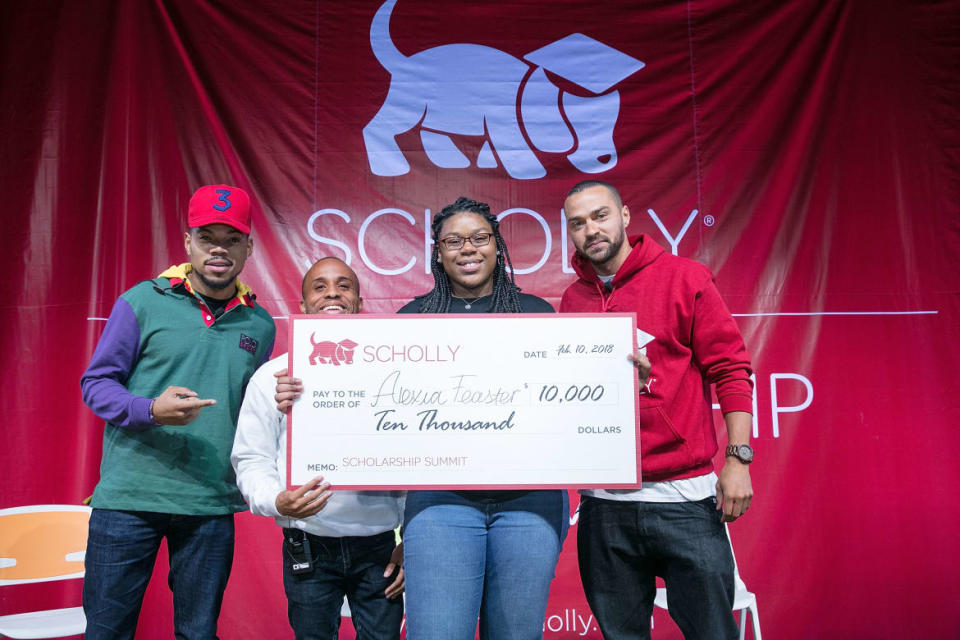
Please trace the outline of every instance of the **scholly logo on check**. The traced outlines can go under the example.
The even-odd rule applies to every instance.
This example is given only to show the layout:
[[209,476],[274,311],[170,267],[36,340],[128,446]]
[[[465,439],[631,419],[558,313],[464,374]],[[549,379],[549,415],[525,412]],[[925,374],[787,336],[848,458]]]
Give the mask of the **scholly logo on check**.
[[313,348],[309,361],[311,365],[324,364],[331,364],[338,366],[341,364],[353,364],[354,350],[359,344],[349,339],[345,339],[338,342],[326,341],[315,341],[315,334],[311,334],[311,341]]
[[[362,346],[360,361],[369,363],[374,362],[436,363],[455,362],[462,345],[436,344],[375,344]],[[354,364],[355,351],[359,344],[347,338],[336,342],[330,340],[318,341],[315,334],[311,334],[311,342],[313,349],[309,357],[309,363],[315,366],[319,364],[332,364],[336,366]]]

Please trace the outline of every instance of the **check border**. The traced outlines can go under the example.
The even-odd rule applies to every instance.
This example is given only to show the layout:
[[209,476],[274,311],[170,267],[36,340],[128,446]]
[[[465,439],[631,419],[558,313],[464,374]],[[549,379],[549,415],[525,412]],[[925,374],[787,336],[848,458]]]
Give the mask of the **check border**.
[[[379,320],[387,319],[400,322],[429,318],[449,320],[460,318],[475,320],[505,318],[516,319],[519,314],[526,318],[558,319],[575,317],[594,318],[625,317],[630,319],[632,328],[631,337],[633,352],[637,351],[637,323],[636,314],[632,312],[612,312],[608,313],[535,313],[515,314],[503,313],[481,314],[406,314],[362,313],[354,315],[294,314],[289,315],[287,365],[289,375],[296,377],[294,369],[294,325],[299,321],[343,320],[347,318],[354,321]],[[639,489],[641,485],[640,434],[639,425],[639,379],[633,375],[633,413],[636,483],[591,483],[587,485],[576,485],[568,483],[554,483],[550,484],[530,483],[425,484],[397,484],[357,485],[337,484],[335,488],[341,490],[375,491],[388,490],[524,490],[594,488],[611,489]],[[302,485],[292,484],[293,411],[292,407],[287,413],[286,485],[290,491]]]

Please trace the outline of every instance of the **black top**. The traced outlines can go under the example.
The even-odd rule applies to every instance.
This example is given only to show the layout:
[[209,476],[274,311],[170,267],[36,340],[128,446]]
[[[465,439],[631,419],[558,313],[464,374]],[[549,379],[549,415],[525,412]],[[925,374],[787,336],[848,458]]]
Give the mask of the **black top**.
[[[448,313],[489,313],[492,299],[492,294],[482,297],[465,299],[452,297]],[[555,313],[555,309],[546,300],[529,294],[519,293],[518,295],[523,313]],[[396,313],[418,313],[424,296],[419,296],[399,309]],[[470,308],[465,308],[468,303]]]
[[[501,502],[519,497],[529,492],[524,490],[481,490],[479,491],[456,491],[457,494],[467,499],[478,502]],[[452,297],[448,313],[489,313],[492,294],[475,299],[471,298],[464,299]],[[519,299],[523,313],[555,313],[554,309],[546,300],[529,294],[519,293]],[[426,296],[419,296],[399,309],[397,313],[410,314],[418,313],[422,300]],[[468,303],[470,308],[465,308]]]

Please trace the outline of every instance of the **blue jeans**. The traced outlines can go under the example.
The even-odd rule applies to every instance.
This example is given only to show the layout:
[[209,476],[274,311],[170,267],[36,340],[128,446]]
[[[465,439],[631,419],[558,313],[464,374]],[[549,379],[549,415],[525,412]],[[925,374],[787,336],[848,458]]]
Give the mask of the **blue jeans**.
[[153,570],[158,549],[163,538],[167,539],[170,565],[168,583],[173,595],[175,637],[182,639],[215,639],[223,595],[232,566],[234,543],[234,520],[232,514],[220,516],[192,516],[146,512],[94,509],[90,517],[82,600],[87,621],[86,638],[92,640],[134,637],[144,594]]
[[404,553],[407,599],[407,631],[409,640],[473,640],[479,619],[482,640],[522,640],[541,638],[550,584],[569,523],[568,500],[566,491],[530,491],[519,497],[499,502],[477,502],[450,491],[412,491],[408,493],[405,512]]
[[[288,602],[288,618],[298,640],[336,640],[340,623],[340,612],[343,599],[347,597],[356,633],[357,640],[395,640],[399,637],[404,611],[402,596],[389,601],[383,593],[395,578],[395,574],[385,579],[383,573],[395,546],[394,531],[368,536],[322,537],[292,529],[284,529],[283,554],[283,580]],[[299,557],[291,542],[301,540],[305,534],[309,545],[312,571],[294,575],[292,565]]]
[[578,556],[581,578],[588,603],[605,638],[649,640],[650,622],[655,594],[655,576],[663,577],[667,590],[668,610],[687,640],[737,638],[739,634],[732,611],[734,594],[733,559],[728,539],[714,499],[680,503],[654,503],[609,501],[585,496],[581,501],[578,529]]

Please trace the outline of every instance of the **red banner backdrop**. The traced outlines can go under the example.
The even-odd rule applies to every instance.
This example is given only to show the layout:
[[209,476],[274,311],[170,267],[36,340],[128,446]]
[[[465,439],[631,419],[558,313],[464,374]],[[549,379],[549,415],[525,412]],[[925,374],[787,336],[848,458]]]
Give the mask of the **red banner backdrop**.
[[[633,213],[631,232],[649,232],[671,251],[707,263],[742,328],[756,368],[754,508],[731,528],[741,575],[758,598],[763,630],[769,638],[955,638],[960,621],[956,587],[960,476],[960,384],[954,372],[960,356],[960,175],[958,167],[960,4],[880,1],[757,3],[714,0],[619,2],[491,2],[399,0],[375,21],[379,0],[348,2],[269,0],[246,3],[99,0],[4,3],[0,10],[0,177],[8,249],[0,259],[9,282],[2,306],[0,413],[4,418],[2,507],[35,503],[78,503],[97,482],[102,424],[80,401],[78,382],[117,294],[183,258],[182,241],[188,196],[198,185],[225,181],[247,188],[259,205],[254,220],[255,253],[243,275],[278,321],[278,345],[286,345],[286,314],[296,309],[300,276],[312,259],[329,254],[347,259],[361,277],[368,312],[389,312],[429,287],[427,217],[461,193],[487,202],[500,214],[522,288],[555,302],[572,277],[561,209],[565,190],[581,179],[595,176],[618,185]],[[220,624],[226,637],[289,637],[280,574],[280,533],[271,521],[240,515],[237,554]],[[544,627],[547,638],[599,638],[580,589],[572,534],[560,562]],[[77,590],[31,585],[0,591],[3,613],[75,604]],[[162,558],[143,609],[139,638],[170,637],[171,608]],[[665,612],[656,611],[654,637],[680,637]]]

